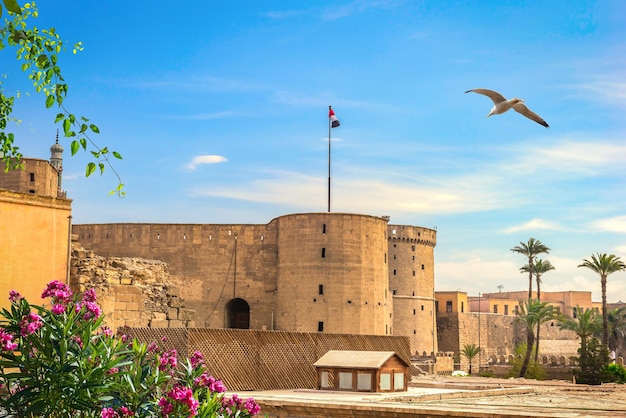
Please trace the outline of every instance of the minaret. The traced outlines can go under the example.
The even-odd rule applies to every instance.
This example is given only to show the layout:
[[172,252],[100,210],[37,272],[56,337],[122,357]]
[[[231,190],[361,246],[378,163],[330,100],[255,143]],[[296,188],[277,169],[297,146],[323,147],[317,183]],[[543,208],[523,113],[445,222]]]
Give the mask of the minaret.
[[62,181],[63,161],[62,154],[64,150],[62,146],[59,144],[58,137],[58,131],[57,129],[56,142],[50,147],[51,155],[50,162],[53,167],[58,171],[58,190],[59,196],[62,192]]

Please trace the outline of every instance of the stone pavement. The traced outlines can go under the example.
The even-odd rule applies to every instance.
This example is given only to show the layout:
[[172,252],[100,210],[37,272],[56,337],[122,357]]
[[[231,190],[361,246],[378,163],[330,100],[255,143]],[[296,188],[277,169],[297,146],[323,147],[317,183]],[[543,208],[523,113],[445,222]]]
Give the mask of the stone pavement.
[[[593,392],[602,388],[590,388],[579,385],[570,385],[564,388],[565,384],[544,382],[529,385],[475,382],[471,381],[437,382],[422,381],[423,385],[416,383],[405,392],[387,393],[365,393],[322,391],[305,389],[240,392],[237,394],[243,398],[252,397],[261,405],[261,412],[271,418],[348,417],[489,417],[499,418],[540,417],[569,418],[592,417],[626,417],[626,402],[619,400],[595,399],[601,392]],[[622,391],[626,390],[623,386],[614,390]]]

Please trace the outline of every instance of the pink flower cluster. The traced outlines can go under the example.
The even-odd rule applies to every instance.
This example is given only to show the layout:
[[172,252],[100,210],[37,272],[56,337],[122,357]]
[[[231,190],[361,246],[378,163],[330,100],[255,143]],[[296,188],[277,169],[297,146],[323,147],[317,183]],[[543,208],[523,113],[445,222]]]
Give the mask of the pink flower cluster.
[[2,350],[9,351],[13,351],[17,349],[18,345],[17,343],[13,342],[14,337],[11,333],[7,333],[2,329],[0,329],[0,343]]
[[194,380],[194,385],[201,387],[207,387],[211,392],[216,393],[222,393],[226,391],[226,387],[221,380],[218,380],[204,372],[202,375]]
[[19,303],[20,300],[23,299],[23,298],[20,293],[14,290],[11,290],[9,293],[9,299],[11,303]]
[[177,356],[177,352],[175,349],[166,352],[162,354],[159,360],[159,370],[163,371],[167,369],[172,369],[176,368],[178,364]]
[[167,397],[171,399],[179,402],[186,405],[189,411],[189,416],[196,416],[198,412],[198,408],[199,404],[197,400],[193,396],[193,392],[190,388],[181,386],[177,386],[167,393]]
[[57,280],[56,280],[49,283],[44,291],[41,296],[41,298],[52,298],[54,304],[66,304],[71,301],[73,294],[69,287],[65,284]]
[[233,414],[233,410],[237,410],[242,408],[247,409],[250,415],[255,415],[261,412],[261,408],[252,397],[245,400],[241,399],[236,393],[230,398],[222,398],[222,411],[225,412],[229,416]]
[[22,319],[19,323],[21,336],[27,336],[33,334],[39,330],[43,325],[42,319],[39,315],[34,313],[30,313],[29,315],[24,315]]
[[83,316],[83,319],[87,320],[91,319],[95,319],[99,318],[101,314],[101,310],[97,303],[92,301],[85,301],[81,304],[77,304],[76,307],[77,311],[80,311],[84,307],[86,310]]
[[242,408],[242,407],[247,410],[251,416],[257,415],[260,411],[260,407],[253,398],[247,398],[245,401],[236,394],[232,394],[234,395],[230,398],[223,397],[222,402],[222,412],[226,412],[227,416],[233,415],[233,411],[236,411]]
[[101,418],[112,418],[127,417],[131,417],[135,415],[133,411],[126,407],[122,405],[117,411],[110,407],[101,409]]
[[199,351],[194,351],[190,359],[191,366],[194,368],[201,367],[204,363],[204,359],[202,353]]

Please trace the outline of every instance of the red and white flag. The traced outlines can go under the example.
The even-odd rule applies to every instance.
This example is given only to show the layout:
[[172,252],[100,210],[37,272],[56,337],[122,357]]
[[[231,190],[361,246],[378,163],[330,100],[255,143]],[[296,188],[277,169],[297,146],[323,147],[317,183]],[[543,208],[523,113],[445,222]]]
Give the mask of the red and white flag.
[[340,126],[340,122],[336,116],[335,115],[334,111],[329,106],[329,117],[332,129]]

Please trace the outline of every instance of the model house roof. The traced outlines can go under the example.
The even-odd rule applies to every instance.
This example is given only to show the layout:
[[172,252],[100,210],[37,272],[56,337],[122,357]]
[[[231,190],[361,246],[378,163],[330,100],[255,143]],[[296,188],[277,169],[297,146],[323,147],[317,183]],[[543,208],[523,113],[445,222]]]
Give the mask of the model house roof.
[[379,368],[393,356],[397,356],[394,351],[359,351],[337,350],[330,350],[313,364],[317,367],[331,367],[373,369]]

